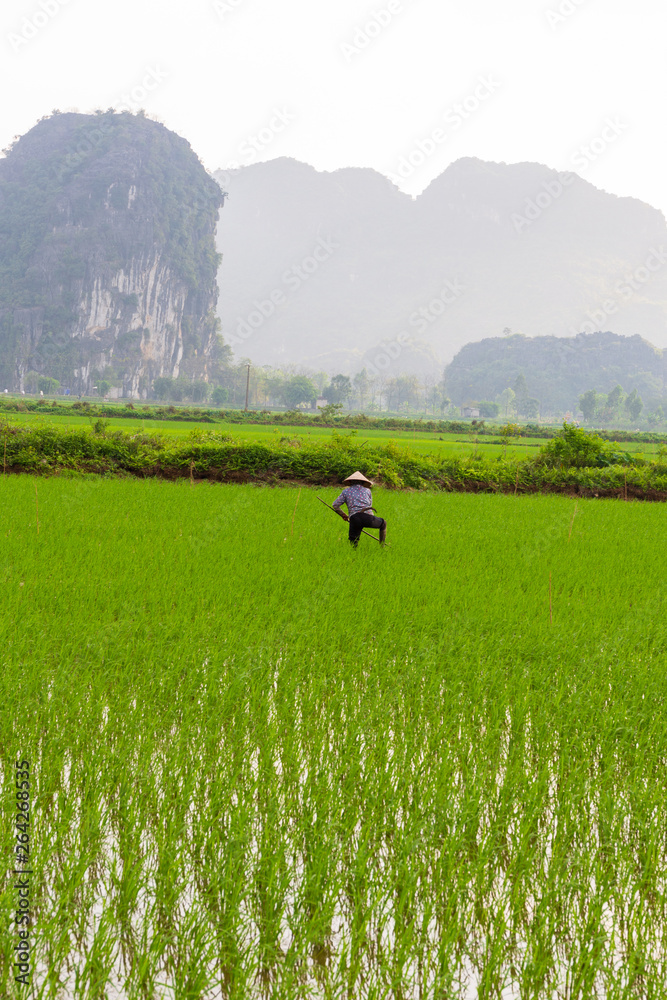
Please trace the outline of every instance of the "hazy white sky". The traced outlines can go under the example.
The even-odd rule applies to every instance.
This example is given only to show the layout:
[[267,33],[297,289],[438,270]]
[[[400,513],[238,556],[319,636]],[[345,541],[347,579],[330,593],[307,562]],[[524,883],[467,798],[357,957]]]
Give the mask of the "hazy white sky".
[[0,12],[2,106],[0,147],[54,109],[87,111],[114,106],[141,108],[187,138],[208,169],[289,155],[329,171],[341,166],[370,166],[395,179],[405,191],[417,194],[454,159],[468,155],[504,162],[537,161],[561,170],[573,169],[597,186],[617,194],[636,196],[667,212],[667,175],[664,159],[667,64],[664,53],[667,11],[661,0],[415,0],[129,0],[4,0]]

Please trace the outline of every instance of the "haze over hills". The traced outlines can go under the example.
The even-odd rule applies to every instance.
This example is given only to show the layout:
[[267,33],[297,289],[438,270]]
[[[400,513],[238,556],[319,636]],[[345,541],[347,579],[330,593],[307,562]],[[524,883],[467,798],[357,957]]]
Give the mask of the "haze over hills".
[[529,336],[567,336],[600,330],[644,338],[659,347],[667,346],[667,224],[661,212],[640,201],[607,194],[574,174],[564,175],[537,163],[501,164],[466,158],[452,164],[414,200],[373,169],[352,168],[326,173],[291,159],[282,158],[215,175],[230,195],[216,241],[225,258],[219,273],[219,310],[226,342],[258,364],[299,364],[348,373],[370,365],[392,376],[398,372],[435,373],[464,345],[511,330]]
[[624,337],[606,332],[557,338],[548,336],[532,338],[516,334],[465,345],[447,367],[444,382],[445,393],[457,405],[482,400],[495,400],[506,388],[514,385],[517,377],[523,376],[526,394],[538,400],[542,414],[578,410],[580,395],[591,389],[606,395],[619,383],[626,393],[636,389],[649,411],[661,405],[665,397],[665,353],[638,336]]
[[[37,123],[0,161],[0,371],[5,387],[23,389],[28,375],[50,376],[72,391],[86,391],[102,378],[124,395],[148,395],[156,378],[211,381],[226,363],[215,320],[216,270],[220,287],[218,306],[226,342],[257,365],[294,365],[350,374],[365,368],[370,376],[420,375],[424,385],[440,380],[444,363],[456,358],[447,375],[447,392],[456,403],[496,396],[517,374],[532,375],[530,392],[548,407],[574,407],[578,392],[590,387],[603,392],[611,379],[657,400],[664,396],[661,348],[667,347],[667,227],[663,214],[640,201],[608,195],[572,174],[564,176],[537,164],[496,164],[468,158],[455,162],[415,200],[373,169],[348,168],[327,173],[287,158],[246,167],[212,181],[187,142],[144,116],[109,112],[92,115],[56,114]],[[613,332],[585,341],[575,335],[600,330]],[[220,269],[213,238],[217,219],[217,241],[224,255]],[[221,215],[221,186],[230,193]]]

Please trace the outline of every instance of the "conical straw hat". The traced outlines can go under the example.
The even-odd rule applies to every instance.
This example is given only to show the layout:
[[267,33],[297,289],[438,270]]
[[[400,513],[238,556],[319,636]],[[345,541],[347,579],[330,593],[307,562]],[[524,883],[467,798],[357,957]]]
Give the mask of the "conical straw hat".
[[343,482],[348,483],[366,483],[370,486],[372,486],[372,483],[364,474],[357,470],[352,474],[346,478]]

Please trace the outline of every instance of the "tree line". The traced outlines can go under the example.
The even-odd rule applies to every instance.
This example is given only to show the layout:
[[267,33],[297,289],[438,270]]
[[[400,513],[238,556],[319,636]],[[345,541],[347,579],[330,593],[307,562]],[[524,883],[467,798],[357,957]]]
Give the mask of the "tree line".
[[[626,421],[637,422],[644,408],[644,402],[634,387],[630,393],[626,394],[620,385],[616,385],[607,395],[600,393],[593,389],[589,389],[579,397],[579,405],[584,421],[589,424],[598,423],[604,424],[619,423]],[[664,421],[664,415],[662,407],[657,407],[646,415],[646,422],[651,426],[655,426]]]
[[153,380],[152,397],[159,401],[174,401],[209,402],[216,406],[245,406],[246,391],[251,408],[280,406],[292,409],[316,407],[318,399],[339,409],[356,409],[370,412],[418,412],[453,415],[459,412],[444,392],[442,379],[420,379],[414,375],[399,375],[392,377],[373,377],[365,369],[352,376],[341,373],[331,376],[321,371],[317,372],[293,366],[280,369],[269,366],[254,366],[246,360],[218,370],[208,382],[183,378],[172,379],[163,377]]
[[[454,405],[446,393],[444,375],[420,378],[416,375],[372,376],[365,369],[352,376],[341,373],[334,375],[293,366],[282,368],[253,365],[247,358],[235,363],[226,357],[211,366],[207,379],[186,374],[176,377],[160,376],[145,385],[146,398],[161,402],[191,403],[219,407],[246,407],[253,409],[314,409],[318,406],[333,407],[335,412],[356,410],[369,413],[426,414],[452,419],[460,415],[460,407]],[[643,423],[655,427],[665,422],[667,414],[653,402],[651,411],[646,414],[643,400],[635,387],[627,394],[621,385],[616,385],[607,395],[590,388],[578,398],[581,419],[588,425],[617,426],[638,422],[643,413]],[[493,400],[468,400],[468,405],[477,410],[481,419],[521,420],[535,421],[545,417],[539,400],[531,395],[525,376],[521,374]],[[30,394],[56,395],[65,392],[59,380],[31,370],[24,379],[25,390]],[[123,382],[108,367],[104,372],[93,372],[93,394],[102,397],[115,396]],[[546,419],[561,416],[549,414]]]
[[[644,402],[635,387],[627,394],[621,385],[616,385],[608,394],[600,393],[593,389],[589,389],[578,397],[579,410],[584,423],[589,425],[622,427],[626,423],[636,424],[644,411],[643,422],[653,428],[665,422],[667,415],[661,406],[655,404],[649,413],[645,413]],[[529,420],[536,420],[542,415],[540,401],[530,395],[526,379],[521,373],[513,383],[501,392],[494,401],[479,401],[470,404],[479,410],[480,417],[491,419],[498,417],[508,419],[519,417]]]
[[[254,365],[245,358],[234,364],[225,357],[222,362],[216,359],[209,366],[206,379],[198,372],[185,372],[177,377],[159,376],[144,384],[142,395],[157,402],[208,403],[217,407],[244,407],[246,403],[251,408],[315,409],[319,402],[340,410],[361,410],[371,413],[426,413],[450,417],[459,415],[459,407],[454,407],[444,391],[442,377],[419,378],[415,375],[373,376],[364,369],[352,376],[340,373],[332,376],[322,371],[314,371],[296,366],[281,368]],[[80,395],[79,391],[69,388],[67,378],[60,379],[31,370],[24,378],[25,390],[29,393]],[[124,379],[109,366],[105,370],[92,372],[92,394],[103,398],[123,395]]]

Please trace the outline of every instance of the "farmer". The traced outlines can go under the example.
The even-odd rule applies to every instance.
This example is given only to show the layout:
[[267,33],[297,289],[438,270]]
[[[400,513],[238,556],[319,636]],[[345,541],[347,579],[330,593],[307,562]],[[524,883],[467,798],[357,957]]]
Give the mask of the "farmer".
[[[379,528],[379,542],[385,545],[387,524],[385,520],[373,515],[372,496],[371,492],[372,482],[365,477],[360,471],[356,471],[343,481],[347,485],[333,504],[333,509],[345,520],[349,522],[349,541],[356,548],[363,528]],[[348,516],[339,509],[344,503],[348,508]]]

